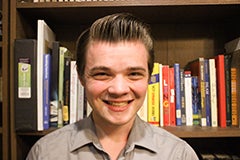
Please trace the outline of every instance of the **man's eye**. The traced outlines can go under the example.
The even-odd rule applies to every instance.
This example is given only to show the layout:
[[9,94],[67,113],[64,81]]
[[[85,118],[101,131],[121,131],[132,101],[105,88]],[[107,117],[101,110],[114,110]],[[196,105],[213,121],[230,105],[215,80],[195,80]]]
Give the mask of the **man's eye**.
[[91,76],[98,80],[103,80],[109,78],[110,75],[104,72],[97,72],[99,73],[95,73]]
[[135,80],[140,79],[145,76],[143,75],[145,74],[143,74],[139,72],[131,72],[129,75],[130,78]]

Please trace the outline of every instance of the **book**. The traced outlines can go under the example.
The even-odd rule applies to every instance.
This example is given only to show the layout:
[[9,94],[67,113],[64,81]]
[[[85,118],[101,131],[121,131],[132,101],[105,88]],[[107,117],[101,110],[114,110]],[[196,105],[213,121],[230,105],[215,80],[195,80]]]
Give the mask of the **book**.
[[176,115],[175,113],[176,117],[176,124],[177,126],[181,126],[182,125],[181,120],[181,93],[180,86],[181,88],[180,84],[181,86],[180,77],[180,67],[179,63],[175,63],[174,66],[174,74],[175,90],[175,101]]
[[[78,98],[78,76],[76,66],[76,61],[72,60],[74,61],[71,61],[70,78],[70,118],[69,116],[70,120],[70,124],[76,122],[77,120],[77,112],[78,106],[77,108],[78,104],[77,102]],[[80,105],[79,107],[81,107]]]
[[207,126],[206,109],[206,102],[205,98],[206,94],[205,87],[205,82],[204,65],[204,59],[203,57],[199,57],[199,58],[195,60],[190,62],[186,65],[186,69],[191,71],[193,77],[194,76],[198,76],[200,96],[201,108],[201,120],[200,122],[201,126]]
[[238,108],[237,103],[237,69],[234,67],[232,67],[231,70],[231,119],[232,117],[231,121],[231,125],[234,126],[238,126],[238,110],[237,106]]
[[14,96],[15,118],[15,131],[38,131],[37,115],[38,117],[37,108],[37,76],[34,75],[37,71],[37,41],[34,39],[16,39],[14,43],[14,77],[15,75],[14,82]]
[[86,105],[86,101],[87,101],[85,97],[85,91],[83,86],[81,82],[79,81],[81,80],[77,80],[77,120],[80,120],[84,118],[86,114],[85,111]]
[[176,126],[176,107],[175,98],[176,100],[175,95],[175,86],[174,69],[175,68],[171,67],[169,69],[169,94],[170,92],[169,96],[170,106],[169,105],[170,109],[170,126]]
[[60,46],[59,49],[59,71],[58,76],[59,76],[58,80],[59,78],[58,93],[58,98],[59,96],[58,101],[59,101],[58,112],[58,127],[62,127],[63,125],[63,112],[62,108],[64,105],[64,76],[65,62],[67,59],[71,59],[73,55],[72,54],[66,47],[62,46]]
[[137,113],[140,118],[146,122],[148,122],[148,110],[147,97],[148,97],[146,93],[145,98],[143,104],[140,109],[139,109]]
[[58,119],[58,114],[59,98],[58,94],[59,78],[58,73],[59,75],[59,50],[60,44],[58,41],[54,41],[52,45],[53,45],[52,50],[52,56],[51,71],[51,75],[50,88],[51,86],[50,93],[50,127],[57,127]]
[[43,65],[44,65],[43,80],[44,81],[43,84],[43,129],[46,130],[49,128],[50,124],[50,88],[51,72],[51,55],[50,53],[48,54],[44,54]]
[[198,77],[196,76],[192,76],[192,100],[193,116],[193,125],[200,125],[201,113],[200,95],[199,90]]
[[226,96],[225,79],[225,72],[224,59],[224,55],[217,55],[215,58],[216,67],[217,83],[217,93],[218,115],[218,122],[220,127],[226,127]]
[[231,102],[232,101],[231,98],[231,56],[232,58],[231,54],[227,55],[224,55],[225,71],[225,79],[226,95],[226,124],[227,126],[231,126],[232,122],[230,121],[232,121],[232,117]]
[[184,84],[184,70],[182,69],[180,69],[180,88],[181,104],[181,124],[182,126],[186,125],[186,116],[185,103],[185,99]]
[[185,105],[186,121],[186,126],[192,126],[193,124],[193,116],[192,99],[192,86],[191,71],[184,71],[184,87],[185,101]]
[[64,73],[63,80],[64,78],[63,85],[63,105],[65,108],[63,111],[63,116],[64,114],[63,121],[63,125],[65,125],[69,124],[69,120],[70,104],[70,71],[72,56],[70,57],[64,58]]
[[170,126],[170,92],[169,88],[170,90],[169,77],[169,66],[167,65],[163,65],[162,68],[162,90],[159,91],[163,93],[163,125],[166,126]]
[[164,126],[164,113],[163,109],[164,111],[163,106],[163,92],[160,92],[161,91],[163,90],[163,85],[162,74],[163,76],[162,69],[163,65],[164,64],[158,63],[159,67],[159,109],[160,107],[159,116],[160,116],[159,121],[161,122],[159,122],[161,127]]
[[[240,59],[240,50],[239,50],[232,52],[232,64],[231,62],[232,74],[233,74],[231,78],[232,78],[232,125],[240,127],[240,80],[239,82],[240,76],[240,67],[239,63]],[[235,90],[234,85],[236,84],[236,94],[234,92]],[[236,101],[234,101],[236,96]],[[236,79],[236,83],[235,82],[235,77]],[[235,107],[236,105],[236,109]],[[235,119],[236,118],[238,119]]]
[[39,131],[43,130],[43,98],[42,100],[43,94],[43,55],[50,52],[49,50],[52,49],[52,42],[55,41],[55,34],[51,29],[46,23],[44,20],[38,20],[37,23],[37,73],[37,99],[38,117],[37,115],[38,123],[38,129]]
[[211,110],[210,95],[210,90],[209,79],[210,81],[209,74],[209,61],[208,59],[204,59],[204,76],[205,92],[205,100],[206,116],[206,124],[207,126],[211,126]]
[[148,123],[152,124],[156,126],[159,126],[160,124],[160,118],[159,109],[160,111],[159,102],[159,94],[160,90],[159,83],[160,78],[159,77],[159,63],[154,63],[153,71],[150,78],[148,86]]
[[209,73],[210,77],[209,75],[210,90],[210,94],[211,110],[211,126],[213,127],[217,127],[218,125],[218,117],[217,100],[217,94],[216,73],[215,60],[214,58],[210,58],[209,61]]

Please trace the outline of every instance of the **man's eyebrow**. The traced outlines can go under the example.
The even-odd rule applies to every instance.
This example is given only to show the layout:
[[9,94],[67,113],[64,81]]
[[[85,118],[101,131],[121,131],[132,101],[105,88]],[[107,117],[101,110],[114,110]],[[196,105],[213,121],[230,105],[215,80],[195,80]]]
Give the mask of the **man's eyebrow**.
[[92,68],[91,67],[90,72],[98,71],[99,70],[107,71],[111,70],[107,67],[103,66],[97,66]]
[[146,72],[147,70],[145,68],[141,67],[128,67],[128,70],[133,71],[142,71]]

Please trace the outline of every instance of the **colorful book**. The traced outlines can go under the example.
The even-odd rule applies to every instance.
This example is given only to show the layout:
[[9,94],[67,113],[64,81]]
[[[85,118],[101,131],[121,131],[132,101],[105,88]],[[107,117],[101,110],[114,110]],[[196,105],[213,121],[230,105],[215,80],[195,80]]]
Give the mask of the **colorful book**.
[[15,75],[14,82],[14,96],[15,118],[15,131],[38,131],[37,114],[38,116],[37,109],[37,78],[36,74],[37,70],[37,41],[34,39],[16,39],[14,43],[14,77]]
[[50,89],[51,73],[51,54],[44,54],[43,63],[44,68],[43,77],[43,109],[43,129],[46,130],[49,128],[50,124]]
[[169,93],[170,109],[170,126],[176,126],[176,107],[175,98],[176,100],[175,95],[176,95],[175,92],[175,86],[174,69],[175,68],[171,67],[169,69],[169,91],[170,95]]
[[181,126],[182,125],[181,118],[181,93],[180,86],[181,88],[180,84],[181,85],[180,79],[181,81],[180,76],[180,67],[179,63],[175,63],[174,66],[174,73],[175,89],[175,102],[176,106],[175,104],[176,112],[176,124],[177,126]]
[[170,126],[170,92],[169,88],[170,90],[169,77],[169,66],[167,65],[163,65],[162,68],[162,83],[163,81],[162,86],[163,86],[161,91],[160,89],[160,92],[163,92],[163,125],[166,126]]
[[208,59],[204,59],[204,76],[205,82],[204,80],[205,86],[205,100],[206,116],[206,124],[207,126],[211,126],[211,110],[210,95],[210,88],[209,79],[210,81],[209,74],[209,61]]
[[159,91],[160,93],[159,86],[159,79],[160,81],[159,74],[159,63],[154,63],[154,66],[152,74],[150,78],[150,80],[148,86],[148,123],[152,124],[156,126],[159,126],[160,118],[159,109],[160,111],[159,102]]
[[222,127],[226,127],[226,99],[225,76],[224,55],[217,55],[215,58],[216,67],[217,83],[217,93],[218,111],[219,126]]
[[198,81],[198,77],[196,76],[192,76],[192,100],[193,116],[193,125],[200,125],[201,113],[200,95],[199,90]]

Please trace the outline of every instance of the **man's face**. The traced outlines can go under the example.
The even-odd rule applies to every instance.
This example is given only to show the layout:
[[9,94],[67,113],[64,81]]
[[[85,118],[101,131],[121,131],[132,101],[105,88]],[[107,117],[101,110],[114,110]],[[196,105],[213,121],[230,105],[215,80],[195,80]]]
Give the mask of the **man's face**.
[[132,41],[128,42],[109,43],[105,42],[94,42],[90,43],[87,53],[86,59],[85,76],[84,74],[83,85],[85,86],[87,98],[93,110],[93,115],[95,123],[101,123],[113,125],[121,125],[133,122],[137,112],[142,105],[144,100],[148,84],[148,78],[149,73],[148,68],[148,53],[145,47],[142,42],[136,41]]

